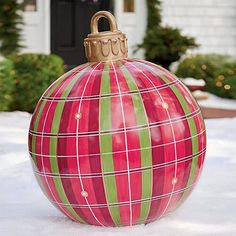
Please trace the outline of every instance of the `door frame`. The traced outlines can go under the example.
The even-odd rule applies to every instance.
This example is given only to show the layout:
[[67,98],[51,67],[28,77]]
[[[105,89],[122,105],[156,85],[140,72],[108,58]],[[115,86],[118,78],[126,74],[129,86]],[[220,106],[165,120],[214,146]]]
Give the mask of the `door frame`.
[[[51,52],[51,10],[50,8],[51,4],[51,0],[47,0],[49,1],[44,1],[45,20],[45,50],[47,54],[50,54]],[[41,0],[36,0],[39,1]]]
[[[45,1],[40,0],[36,0],[37,7],[37,11],[23,11],[22,14],[24,22],[24,24],[22,28],[22,38],[23,44],[25,47],[21,49],[21,52],[27,52],[44,53],[49,54],[51,53],[50,44],[50,4],[51,0]],[[36,47],[28,42],[29,40],[33,40],[35,45],[36,43],[38,47]],[[23,0],[18,0],[19,3],[23,3]],[[35,36],[35,32],[36,30],[37,34]]]

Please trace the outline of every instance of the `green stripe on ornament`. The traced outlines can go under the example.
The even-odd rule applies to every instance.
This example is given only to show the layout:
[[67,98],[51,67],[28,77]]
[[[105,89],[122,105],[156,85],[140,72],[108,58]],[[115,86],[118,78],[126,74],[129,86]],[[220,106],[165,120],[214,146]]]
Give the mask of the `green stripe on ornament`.
[[[100,135],[99,138],[100,145],[101,159],[102,172],[114,172],[114,164],[112,152],[112,134],[105,135]],[[99,107],[99,130],[101,131],[108,130],[112,130],[112,125],[111,102],[111,98],[100,98]],[[114,175],[110,176],[103,176],[104,187],[106,196],[107,204],[118,203],[117,189],[115,176]],[[100,95],[110,94],[110,77],[109,73],[110,73],[108,64],[106,64],[103,71],[102,75],[100,91]],[[109,211],[114,222],[117,227],[121,225],[120,215],[120,211],[118,206],[109,206]]]
[[[67,210],[80,222],[85,224],[85,222],[75,211],[70,204],[70,203],[68,199],[64,190],[64,188],[60,178],[53,178],[54,183],[58,194],[60,198],[62,203],[66,205]],[[63,110],[65,104],[65,100],[64,102],[58,102],[55,110],[51,127],[51,133],[58,133],[59,131],[60,123]],[[75,84],[82,75],[87,71],[87,67],[81,71],[71,80],[69,84],[64,90],[61,96],[64,98],[68,97],[68,96],[72,89]],[[57,156],[57,138],[50,137],[50,155],[53,156]],[[50,162],[51,170],[52,173],[59,173],[59,169],[58,165],[57,158],[50,158]]]
[[[199,152],[198,143],[197,130],[194,119],[193,117],[187,119],[188,124],[190,129],[190,133],[192,137],[191,139],[192,145],[192,155],[195,155],[193,158],[192,160],[190,173],[186,187],[188,187],[192,185],[194,181],[196,174],[197,167],[198,163],[198,156],[194,154]],[[173,92],[176,96],[180,102],[185,114],[186,115],[191,113],[191,111],[185,99],[181,93],[175,85],[173,85],[169,87]],[[145,67],[146,67],[150,70],[156,75],[160,77],[164,82],[169,83],[170,81],[169,79],[164,76],[158,71],[149,66],[145,65]],[[185,191],[180,200],[177,207],[185,200],[189,193],[190,189],[186,191]]]
[[[188,181],[186,187],[190,187],[193,183],[196,175],[198,163],[198,155],[195,155],[199,150],[198,145],[198,141],[197,130],[193,116],[187,120],[190,129],[192,146],[192,155],[194,155],[191,164],[191,167],[189,176]],[[181,102],[183,109],[185,113],[186,114],[191,112],[186,102],[182,95],[176,87],[173,87],[173,90],[175,94]],[[181,204],[187,197],[191,188],[190,188],[184,192],[181,198],[178,203],[177,202],[176,208],[181,205]],[[185,103],[183,101],[184,99]],[[183,97],[183,100],[180,99],[182,99]]]
[[[141,162],[141,168],[149,167],[152,166],[152,153],[151,148],[146,148],[151,146],[151,140],[149,127],[145,129],[139,129],[140,154]],[[140,94],[132,94],[132,102],[133,102],[136,120],[138,126],[143,125],[148,125],[148,120],[144,105],[143,100]],[[150,199],[152,195],[152,187],[153,179],[152,170],[148,170],[142,171],[142,190],[141,199]],[[145,222],[148,216],[151,204],[149,200],[141,203],[140,216],[138,224],[141,224]],[[121,66],[122,71],[128,85],[130,91],[135,91],[139,90],[132,76],[128,70],[123,66]]]

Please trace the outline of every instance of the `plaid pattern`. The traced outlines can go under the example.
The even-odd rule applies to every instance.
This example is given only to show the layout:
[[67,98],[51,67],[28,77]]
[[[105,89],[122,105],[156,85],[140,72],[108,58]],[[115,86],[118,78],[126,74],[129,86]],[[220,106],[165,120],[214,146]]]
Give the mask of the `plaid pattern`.
[[199,107],[186,87],[174,76],[162,68],[146,61],[129,59],[110,63],[104,63],[84,64],[65,74],[49,87],[40,100],[33,115],[29,132],[29,149],[35,175],[42,189],[51,202],[66,215],[73,220],[82,223],[105,226],[125,226],[152,222],[173,211],[182,203],[191,192],[197,181],[202,168],[206,149],[206,136],[204,123]]

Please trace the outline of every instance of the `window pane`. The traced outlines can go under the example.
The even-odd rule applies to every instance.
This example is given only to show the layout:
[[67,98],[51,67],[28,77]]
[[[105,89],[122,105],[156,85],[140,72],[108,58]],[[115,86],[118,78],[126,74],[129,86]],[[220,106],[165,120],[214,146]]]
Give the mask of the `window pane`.
[[134,12],[135,11],[135,7],[134,4],[135,6],[134,1],[136,0],[124,0],[124,12]]
[[37,11],[37,0],[24,0],[24,11],[32,12],[33,11]]

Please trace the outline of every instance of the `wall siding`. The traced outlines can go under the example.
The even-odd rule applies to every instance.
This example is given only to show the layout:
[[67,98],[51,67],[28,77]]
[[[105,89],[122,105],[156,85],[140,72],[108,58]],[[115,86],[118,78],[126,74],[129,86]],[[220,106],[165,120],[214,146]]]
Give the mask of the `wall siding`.
[[163,23],[169,25],[177,27],[182,29],[183,33],[193,36],[197,39],[197,41],[201,46],[197,51],[204,53],[208,53],[210,52],[226,54],[236,55],[236,0],[197,0],[163,0],[162,7]]

